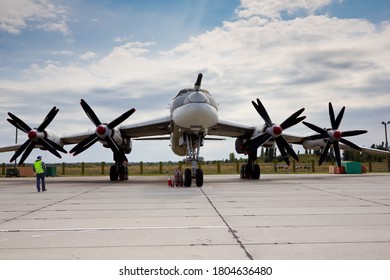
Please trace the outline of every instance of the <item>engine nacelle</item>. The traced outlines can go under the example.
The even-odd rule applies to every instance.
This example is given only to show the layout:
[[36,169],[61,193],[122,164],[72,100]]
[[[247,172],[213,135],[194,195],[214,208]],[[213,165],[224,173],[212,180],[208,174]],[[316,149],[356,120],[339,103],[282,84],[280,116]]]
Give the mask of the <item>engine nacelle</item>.
[[267,127],[266,125],[262,125],[262,126],[257,127],[254,131],[251,137],[251,139],[252,139],[261,135],[262,133],[263,135],[266,131]]
[[[111,136],[115,142],[119,147],[123,149],[123,151],[127,154],[131,153],[132,149],[132,140],[129,138],[123,138],[119,130],[120,129],[115,128],[111,130]],[[101,140],[100,141],[104,147],[109,148],[109,147],[105,141]]]
[[[45,129],[43,132],[44,136],[48,139],[54,142],[60,146],[63,147],[64,145],[61,141],[61,136],[53,131],[49,129]],[[45,148],[41,148],[42,150],[46,150]]]
[[302,146],[306,149],[312,150],[316,150],[324,148],[326,144],[326,139],[319,139],[315,140],[305,140],[302,144]]
[[130,154],[132,150],[132,140],[130,138],[126,138],[124,139],[125,145],[124,151],[126,154]]
[[[242,154],[247,154],[248,152],[245,148],[244,150],[243,144],[250,139],[238,138],[237,138],[235,142],[235,149],[237,153]],[[265,133],[266,133],[267,126],[265,125],[263,125],[256,128],[250,138],[251,139],[255,138]],[[267,145],[267,143],[264,143],[263,146],[266,147],[270,146],[271,145]]]
[[243,144],[244,144],[246,140],[241,138],[237,138],[235,142],[235,149],[238,154],[245,154],[248,152],[243,148]]

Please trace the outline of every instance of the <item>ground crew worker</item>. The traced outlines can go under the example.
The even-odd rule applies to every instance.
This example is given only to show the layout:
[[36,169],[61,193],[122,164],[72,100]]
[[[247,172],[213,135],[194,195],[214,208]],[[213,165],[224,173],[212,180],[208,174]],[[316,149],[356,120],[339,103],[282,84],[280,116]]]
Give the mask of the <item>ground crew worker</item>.
[[45,176],[46,168],[45,164],[42,160],[42,156],[38,156],[36,161],[34,162],[33,167],[34,172],[36,177],[36,187],[38,192],[42,191],[41,190],[41,182],[42,184],[42,190],[43,192],[46,191],[45,182]]

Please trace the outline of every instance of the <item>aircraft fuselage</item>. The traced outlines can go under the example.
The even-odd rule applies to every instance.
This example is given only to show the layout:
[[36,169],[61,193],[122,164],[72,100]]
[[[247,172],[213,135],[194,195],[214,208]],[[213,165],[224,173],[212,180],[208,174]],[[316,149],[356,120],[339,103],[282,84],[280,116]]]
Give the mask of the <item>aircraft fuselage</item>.
[[[199,139],[203,145],[202,138],[209,132],[207,131],[218,123],[218,107],[216,102],[207,90],[193,88],[195,89],[182,89],[173,100],[171,107],[172,125],[173,125],[171,135],[171,147],[173,152],[178,155],[183,156],[187,154],[187,141],[193,141],[192,145],[196,145]],[[187,136],[191,135],[191,140]]]

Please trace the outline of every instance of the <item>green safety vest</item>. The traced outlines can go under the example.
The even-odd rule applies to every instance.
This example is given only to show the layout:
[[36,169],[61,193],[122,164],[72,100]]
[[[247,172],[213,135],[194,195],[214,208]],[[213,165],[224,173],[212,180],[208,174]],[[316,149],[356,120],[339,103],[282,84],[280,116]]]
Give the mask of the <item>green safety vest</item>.
[[44,169],[43,165],[41,160],[36,160],[34,163],[34,169],[36,174],[40,174],[45,172]]

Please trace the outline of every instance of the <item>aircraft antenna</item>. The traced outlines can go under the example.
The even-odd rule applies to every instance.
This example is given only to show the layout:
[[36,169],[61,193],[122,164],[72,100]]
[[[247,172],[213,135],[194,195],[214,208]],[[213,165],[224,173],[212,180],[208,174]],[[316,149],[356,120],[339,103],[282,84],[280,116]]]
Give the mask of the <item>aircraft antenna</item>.
[[203,75],[202,73],[199,73],[196,81],[194,85],[194,89],[197,91],[199,91],[201,87],[201,83]]

